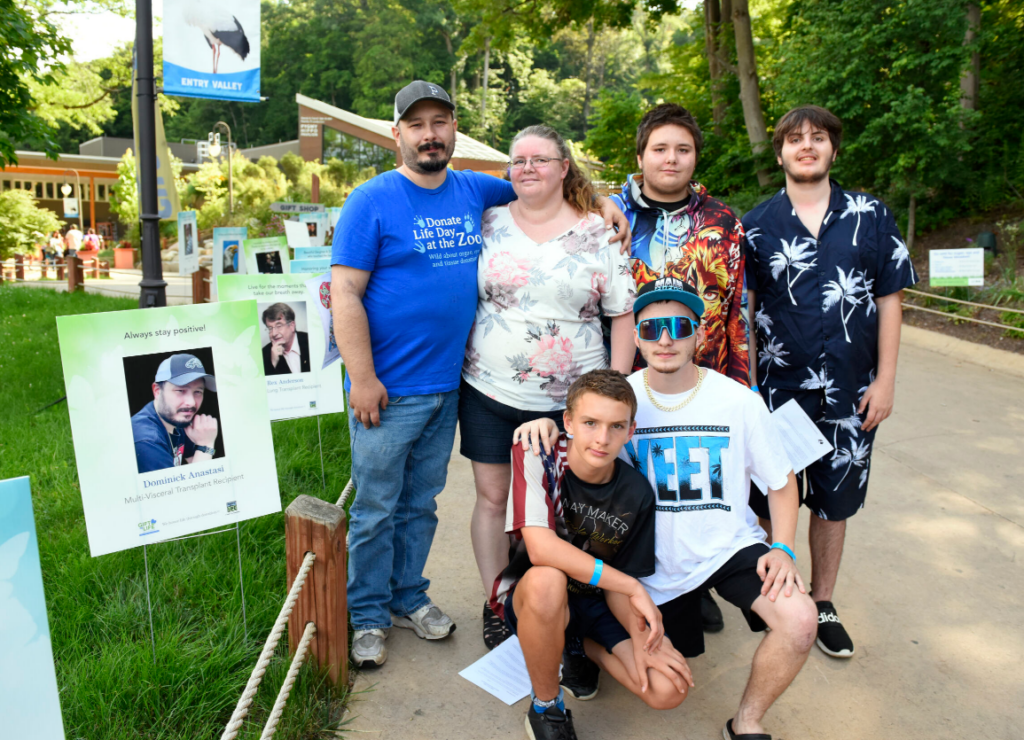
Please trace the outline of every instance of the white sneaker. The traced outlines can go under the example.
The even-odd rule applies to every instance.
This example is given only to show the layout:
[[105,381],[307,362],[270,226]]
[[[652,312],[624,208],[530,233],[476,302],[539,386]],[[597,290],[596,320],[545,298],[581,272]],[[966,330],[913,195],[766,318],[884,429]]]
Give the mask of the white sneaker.
[[372,629],[370,630],[355,630],[353,634],[352,646],[350,652],[353,663],[358,667],[362,668],[371,665],[381,666],[387,659],[387,649],[385,643],[388,631],[380,629]]
[[412,614],[405,617],[392,616],[393,626],[413,630],[420,639],[439,640],[449,636],[457,627],[450,617],[443,613],[440,608],[432,604],[427,604]]

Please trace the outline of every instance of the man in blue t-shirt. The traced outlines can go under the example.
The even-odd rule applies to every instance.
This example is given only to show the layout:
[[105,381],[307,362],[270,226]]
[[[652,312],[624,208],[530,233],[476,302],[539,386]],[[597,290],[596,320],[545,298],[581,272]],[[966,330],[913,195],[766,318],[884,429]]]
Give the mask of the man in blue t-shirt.
[[[386,659],[385,639],[391,625],[412,629],[422,639],[443,639],[456,629],[453,621],[429,600],[423,570],[437,524],[435,498],[444,487],[457,421],[458,390],[463,357],[477,302],[477,261],[482,242],[480,228],[483,210],[515,199],[510,183],[489,175],[447,169],[457,142],[453,103],[441,86],[415,80],[396,94],[392,133],[399,150],[400,167],[375,177],[349,195],[335,228],[332,257],[332,311],[339,348],[346,366],[353,481],[358,492],[350,512],[348,599],[353,628],[352,660],[358,665],[381,665]],[[606,222],[620,228],[616,239],[628,240],[628,227],[615,206],[604,203]]]

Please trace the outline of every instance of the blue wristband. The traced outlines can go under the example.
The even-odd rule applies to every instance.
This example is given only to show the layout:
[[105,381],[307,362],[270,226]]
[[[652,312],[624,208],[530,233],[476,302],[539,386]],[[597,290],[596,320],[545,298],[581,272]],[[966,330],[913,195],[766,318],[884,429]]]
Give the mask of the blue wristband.
[[755,392],[759,392],[759,388],[757,385],[753,385],[752,387],[751,385],[751,390]]
[[603,561],[598,558],[595,562],[595,568],[589,583],[590,586],[597,586],[600,580],[603,570]]
[[781,550],[787,554],[795,563],[796,559],[795,553],[789,547],[783,543],[779,542],[772,543],[771,549],[777,549]]

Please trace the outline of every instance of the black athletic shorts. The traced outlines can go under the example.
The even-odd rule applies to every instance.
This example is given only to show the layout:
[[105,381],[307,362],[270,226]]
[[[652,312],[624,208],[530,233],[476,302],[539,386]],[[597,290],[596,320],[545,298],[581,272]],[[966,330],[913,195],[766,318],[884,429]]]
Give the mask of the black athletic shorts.
[[460,387],[458,414],[460,434],[460,453],[471,461],[496,464],[511,464],[512,434],[521,424],[541,418],[549,418],[555,421],[560,431],[564,431],[563,411],[535,411],[521,410],[508,406],[488,397],[463,380]]
[[[778,408],[793,398],[814,422],[820,431],[836,448],[835,452],[827,454],[796,476],[801,503],[822,519],[840,521],[851,517],[864,506],[871,461],[871,452],[877,427],[867,432],[858,427],[867,415],[859,414],[857,424],[850,426],[826,418],[826,398],[823,390],[798,391],[772,388],[769,408]],[[760,518],[770,519],[767,496],[751,484],[749,505]],[[768,404],[769,389],[760,391]],[[848,415],[851,419],[857,409],[851,409]],[[805,473],[807,477],[806,493],[803,486]]]
[[[590,638],[611,653],[614,646],[625,640],[631,639],[629,633],[618,621],[608,606],[603,596],[579,596],[569,593],[568,600],[570,619],[565,631],[566,643],[573,638],[581,639]],[[507,593],[504,608],[505,620],[512,632],[517,634],[517,619],[515,614],[513,597],[516,585]]]
[[712,588],[723,598],[742,610],[752,631],[763,631],[767,626],[750,608],[761,592],[763,582],[756,571],[758,559],[770,550],[763,542],[744,548],[735,554],[717,571],[699,587],[659,606],[661,611],[666,635],[672,642],[673,646],[688,658],[702,655],[705,649],[703,627],[701,615],[701,593]]

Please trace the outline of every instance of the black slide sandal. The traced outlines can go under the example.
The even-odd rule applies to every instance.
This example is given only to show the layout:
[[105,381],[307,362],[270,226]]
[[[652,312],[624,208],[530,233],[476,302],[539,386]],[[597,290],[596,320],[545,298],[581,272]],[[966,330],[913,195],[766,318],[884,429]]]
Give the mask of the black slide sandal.
[[737,734],[732,731],[732,718],[730,718],[723,729],[723,740],[772,740],[771,735],[762,733],[751,733]]

